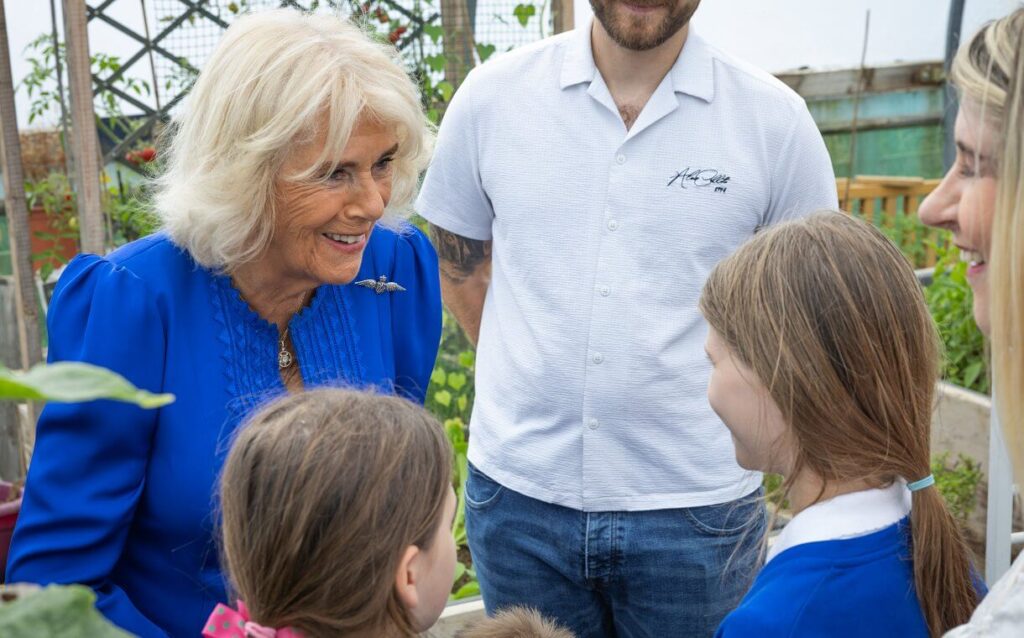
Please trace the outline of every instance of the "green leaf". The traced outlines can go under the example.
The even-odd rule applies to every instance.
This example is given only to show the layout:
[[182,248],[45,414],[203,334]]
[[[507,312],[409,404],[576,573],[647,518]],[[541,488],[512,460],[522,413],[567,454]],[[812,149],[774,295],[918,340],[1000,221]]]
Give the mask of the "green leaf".
[[438,44],[439,40],[443,35],[443,27],[436,25],[424,25],[423,31],[432,41],[435,45]]
[[448,375],[447,384],[451,389],[457,392],[466,386],[467,378],[465,374],[460,372],[453,372]]
[[491,44],[481,44],[477,43],[476,46],[476,50],[480,59],[481,63],[485,62],[496,50],[495,46]]
[[453,583],[458,581],[467,572],[467,568],[465,564],[461,562],[457,562],[456,564],[454,576]]
[[464,413],[468,406],[468,398],[465,394],[458,396],[457,402],[457,406],[460,413]]
[[424,62],[433,70],[436,72],[440,72],[444,70],[446,63],[446,58],[442,53],[424,57]]
[[445,407],[449,407],[452,399],[452,395],[446,390],[441,390],[434,393],[434,401],[440,405]]
[[453,95],[455,90],[451,83],[444,81],[440,81],[436,87],[441,94],[443,101],[448,102],[450,101]]
[[475,363],[475,352],[471,350],[466,350],[461,352],[460,352],[458,357],[459,365],[465,368],[472,368]]
[[37,365],[27,372],[17,372],[0,367],[0,400],[35,400],[72,403],[108,399],[131,403],[147,409],[160,407],[175,401],[172,394],[154,394],[137,388],[120,375],[100,367],[78,362],[60,362],[47,365],[43,364]]
[[530,18],[536,14],[536,7],[532,4],[519,4],[514,9],[513,14],[518,20],[523,27],[526,27]]
[[430,378],[430,382],[435,384],[444,385],[446,381],[446,373],[444,369],[440,367],[435,367],[432,373]]
[[480,595],[480,590],[479,583],[476,581],[472,581],[459,588],[451,597],[456,600],[473,596]]
[[974,385],[981,373],[983,366],[983,362],[979,360],[976,360],[965,368],[963,375],[963,383],[964,387],[974,387]]
[[51,585],[38,591],[19,593],[17,599],[11,602],[0,602],[0,634],[7,638],[27,638],[41,636],[88,636],[92,638],[127,638],[131,635],[113,625],[97,611],[94,604],[95,595],[89,588],[79,585],[63,586]]

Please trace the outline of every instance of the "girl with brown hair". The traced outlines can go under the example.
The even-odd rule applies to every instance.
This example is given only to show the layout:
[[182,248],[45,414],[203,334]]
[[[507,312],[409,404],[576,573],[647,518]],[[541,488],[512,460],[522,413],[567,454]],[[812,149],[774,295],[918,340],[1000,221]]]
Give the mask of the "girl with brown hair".
[[706,349],[714,367],[708,389],[709,401],[733,435],[738,463],[748,469],[782,474],[785,495],[796,514],[769,549],[766,564],[742,602],[720,625],[717,636],[935,636],[969,619],[984,586],[974,580],[965,544],[930,475],[930,423],[939,357],[937,337],[916,278],[906,259],[877,229],[843,214],[822,213],[763,231],[716,267],[706,284],[699,304],[710,326]]
[[203,637],[261,638],[265,636],[314,638],[343,636],[410,637],[433,626],[448,599],[455,568],[455,547],[451,530],[456,507],[451,481],[452,449],[440,425],[426,411],[404,399],[333,389],[322,389],[290,396],[269,405],[252,418],[231,447],[221,481],[223,552],[230,581],[239,601],[237,611],[219,604],[205,625]]

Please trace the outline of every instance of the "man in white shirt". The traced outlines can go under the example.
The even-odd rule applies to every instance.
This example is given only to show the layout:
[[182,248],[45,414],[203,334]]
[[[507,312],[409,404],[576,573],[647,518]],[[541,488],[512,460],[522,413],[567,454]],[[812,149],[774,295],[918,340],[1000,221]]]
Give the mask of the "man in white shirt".
[[759,561],[757,550],[764,523],[758,475],[737,467],[729,434],[706,402],[709,366],[702,349],[707,329],[696,304],[708,271],[762,226],[837,205],[834,177],[824,144],[801,98],[770,75],[716,50],[688,27],[700,0],[591,0],[596,18],[590,26],[509,53],[473,70],[449,106],[416,209],[429,221],[441,262],[444,300],[477,345],[476,399],[470,427],[470,475],[466,492],[469,542],[488,612],[522,603],[558,620],[581,636],[709,636],[746,589]]

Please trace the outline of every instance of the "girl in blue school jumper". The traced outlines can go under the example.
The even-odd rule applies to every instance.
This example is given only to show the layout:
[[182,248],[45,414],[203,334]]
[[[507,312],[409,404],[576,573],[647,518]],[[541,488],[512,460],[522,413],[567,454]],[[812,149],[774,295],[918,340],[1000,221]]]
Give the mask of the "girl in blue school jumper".
[[748,469],[782,474],[784,494],[796,514],[771,546],[765,565],[741,603],[718,627],[718,638],[938,636],[969,619],[985,588],[975,580],[965,544],[930,475],[930,423],[939,364],[938,339],[914,273],[897,248],[872,226],[848,216],[829,211],[764,230],[713,270],[699,302],[710,327],[706,348],[714,367],[707,392],[712,406],[732,433],[739,464]]

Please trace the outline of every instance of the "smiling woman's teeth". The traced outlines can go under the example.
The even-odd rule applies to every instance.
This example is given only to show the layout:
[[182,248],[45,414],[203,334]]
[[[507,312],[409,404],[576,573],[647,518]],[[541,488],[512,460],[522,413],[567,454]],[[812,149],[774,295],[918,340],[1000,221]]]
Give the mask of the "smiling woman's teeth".
[[960,256],[961,261],[967,262],[972,264],[979,265],[984,264],[984,258],[980,252],[971,250],[961,249]]
[[344,235],[329,233],[323,233],[326,237],[334,241],[348,244],[352,244],[356,243],[362,239],[363,235]]

